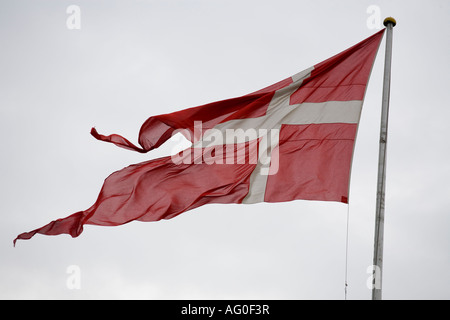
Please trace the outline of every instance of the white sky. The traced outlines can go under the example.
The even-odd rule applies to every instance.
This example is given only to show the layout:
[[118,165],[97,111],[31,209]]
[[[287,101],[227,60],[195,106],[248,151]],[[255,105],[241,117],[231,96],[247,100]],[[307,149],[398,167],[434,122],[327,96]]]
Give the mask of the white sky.
[[[104,179],[111,173],[128,165],[169,154],[173,146],[168,144],[143,156],[96,140],[88,134],[92,125],[104,134],[119,133],[136,143],[140,126],[147,117],[249,93],[299,72],[343,50],[376,32],[367,27],[369,5],[379,6],[382,18],[392,15],[399,21],[394,30],[394,42],[389,130],[383,295],[385,299],[450,299],[450,176],[448,130],[450,85],[450,2],[446,0],[420,1],[298,1],[279,0],[113,1],[49,1],[1,0],[0,5],[0,131],[3,145],[0,161],[0,215],[0,299],[129,299],[343,299],[347,205],[338,203],[295,201],[287,203],[246,205],[207,205],[166,221],[147,223],[136,222],[118,227],[87,226],[80,237],[73,239],[66,235],[50,237],[38,235],[30,241],[19,241],[14,249],[11,242],[19,233],[37,228],[53,220],[87,208],[94,203]],[[384,52],[383,40],[369,84],[356,143],[351,183],[348,276],[348,299],[370,299],[371,292],[367,287],[367,268],[372,264],[379,130]],[[68,30],[66,8],[73,3],[81,8],[81,30]],[[73,264],[81,270],[81,289],[68,289],[66,269]]]

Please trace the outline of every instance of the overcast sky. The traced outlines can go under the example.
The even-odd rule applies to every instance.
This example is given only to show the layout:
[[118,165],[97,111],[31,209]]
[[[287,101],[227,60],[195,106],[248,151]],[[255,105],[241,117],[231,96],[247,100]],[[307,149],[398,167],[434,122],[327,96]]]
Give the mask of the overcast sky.
[[[409,1],[192,0],[62,1],[0,0],[0,133],[3,144],[0,162],[0,215],[0,299],[53,299],[343,299],[346,257],[347,204],[297,200],[289,203],[243,205],[208,205],[185,213],[171,220],[145,223],[134,222],[118,227],[86,226],[80,237],[73,239],[67,235],[53,237],[38,235],[30,241],[19,241],[14,249],[11,241],[20,233],[37,228],[53,220],[90,207],[94,202],[105,178],[111,173],[131,164],[167,155],[176,143],[171,142],[145,155],[134,153],[96,140],[88,134],[92,125],[104,134],[119,133],[136,143],[140,125],[150,116],[174,111],[252,92],[297,73],[351,46],[376,32],[376,14],[395,17],[390,115],[388,144],[383,295],[385,299],[450,299],[450,147],[448,129],[450,90],[450,4],[449,0]],[[352,170],[349,212],[348,299],[369,299],[372,291],[367,288],[368,269],[372,263],[379,133],[385,40],[382,41],[367,91],[357,138]],[[80,29],[71,29],[76,21],[66,11],[71,4],[80,7]],[[73,289],[66,284],[76,273],[82,287]]]

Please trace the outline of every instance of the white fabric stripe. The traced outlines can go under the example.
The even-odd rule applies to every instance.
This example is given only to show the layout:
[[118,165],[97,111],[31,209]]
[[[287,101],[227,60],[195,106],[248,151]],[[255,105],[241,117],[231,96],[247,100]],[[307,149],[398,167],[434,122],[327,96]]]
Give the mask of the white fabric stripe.
[[[266,186],[272,158],[272,150],[279,145],[279,131],[281,127],[281,123],[275,124],[272,122],[277,119],[278,112],[284,107],[288,107],[290,99],[290,95],[298,89],[306,78],[310,77],[314,67],[311,67],[292,76],[293,83],[286,88],[276,91],[267,109],[265,119],[261,122],[255,119],[260,125],[264,124],[265,129],[276,129],[276,136],[271,135],[270,147],[266,149],[266,157],[270,158],[270,161],[264,162],[258,161],[256,166],[250,177],[249,191],[247,195],[243,200],[242,203],[248,204],[262,202],[264,201]],[[266,131],[266,136],[262,137],[260,145],[268,146],[267,140],[268,136]],[[242,121],[236,121],[235,125],[242,125]],[[267,119],[272,117],[272,121]],[[263,128],[261,125],[258,129]],[[246,124],[250,124],[250,129],[252,124],[248,123]],[[286,116],[284,113],[282,117]]]
[[[267,141],[269,135],[262,137],[262,140],[259,145],[268,146],[264,153],[266,158],[264,162],[258,161],[256,166],[250,177],[250,183],[248,195],[243,199],[242,203],[249,204],[256,203],[264,201],[266,187],[269,174],[270,167],[272,163],[272,152],[274,148],[278,147],[279,141],[279,130],[282,125],[280,125],[270,132],[270,142]],[[274,156],[279,156],[279,153]],[[270,146],[267,145],[270,143]]]
[[293,82],[294,83],[298,83],[299,81],[303,82],[303,80],[310,77],[311,76],[311,72],[314,70],[314,66],[311,67],[300,72],[296,74],[291,77]]
[[[258,138],[265,134],[272,129],[278,127],[282,124],[293,124],[297,125],[312,124],[341,123],[358,124],[363,102],[358,99],[353,101],[331,101],[320,103],[306,103],[286,106],[282,104],[273,106],[271,110],[265,115],[257,118],[231,120],[216,126],[209,132],[205,132],[203,139],[194,144],[194,147],[203,147],[219,145],[226,143],[241,143]],[[227,130],[233,130],[233,136],[231,140],[224,141],[213,138],[220,131],[223,137],[227,137]]]
[[320,103],[305,103],[297,105],[293,105],[294,109],[288,113],[286,117],[281,120],[283,124],[313,124],[336,123],[358,123],[363,104],[362,100],[356,100],[352,101],[331,101]]
[[276,107],[280,107],[289,105],[290,95],[300,88],[304,80],[310,77],[314,67],[311,67],[298,73],[291,77],[293,83],[292,83],[286,87],[276,91],[267,109],[266,114]]

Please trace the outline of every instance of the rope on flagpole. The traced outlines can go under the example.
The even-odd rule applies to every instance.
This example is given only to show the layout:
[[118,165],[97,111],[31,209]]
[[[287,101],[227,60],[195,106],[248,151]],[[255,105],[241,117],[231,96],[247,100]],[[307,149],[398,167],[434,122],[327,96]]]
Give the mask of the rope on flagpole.
[[348,259],[349,235],[349,214],[350,216],[349,208],[350,206],[348,202],[347,207],[347,215],[346,232],[345,259],[345,285],[344,289],[345,295],[345,300],[347,300],[348,282]]

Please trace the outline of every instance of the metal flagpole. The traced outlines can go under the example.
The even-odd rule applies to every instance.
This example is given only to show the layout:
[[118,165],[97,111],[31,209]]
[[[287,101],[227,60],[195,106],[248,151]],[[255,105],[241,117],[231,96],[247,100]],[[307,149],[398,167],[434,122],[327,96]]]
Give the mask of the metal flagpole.
[[375,232],[374,247],[373,270],[372,300],[382,300],[382,277],[383,255],[384,214],[385,196],[386,153],[388,122],[390,92],[391,70],[392,46],[393,27],[396,25],[396,19],[389,17],[384,20],[384,25],[386,28],[386,44],[385,59],[384,78],[382,104],[381,125],[380,133],[379,156],[378,178],[377,187],[376,211]]

